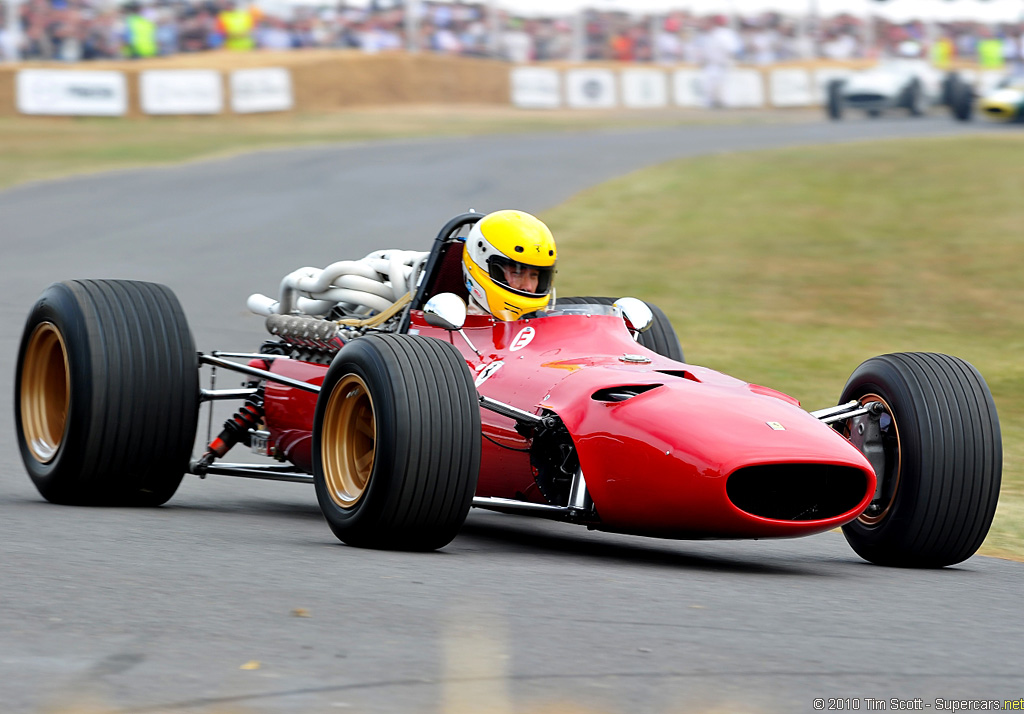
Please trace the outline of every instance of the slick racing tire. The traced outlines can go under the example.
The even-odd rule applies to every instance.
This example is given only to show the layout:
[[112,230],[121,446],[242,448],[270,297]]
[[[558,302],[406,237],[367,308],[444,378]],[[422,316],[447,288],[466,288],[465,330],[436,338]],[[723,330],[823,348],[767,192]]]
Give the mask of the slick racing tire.
[[951,106],[953,97],[953,88],[957,83],[962,81],[959,75],[955,72],[949,72],[943,76],[941,83],[941,91],[940,104],[947,106]]
[[843,80],[831,80],[827,86],[826,112],[829,119],[836,121],[843,119],[843,103],[842,94]]
[[[856,552],[870,562],[892,566],[934,568],[957,564],[974,554],[984,540],[994,516],[1001,481],[1002,443],[997,412],[990,392],[982,376],[967,362],[947,355],[927,353],[899,353],[870,358],[854,371],[843,391],[840,403],[857,400],[863,404],[880,401],[883,411],[880,422],[884,460],[881,494],[858,519],[842,527],[846,538]],[[847,434],[858,427],[856,417],[846,426]]]
[[172,497],[188,467],[198,419],[199,379],[195,343],[179,302],[168,287],[151,283],[115,280],[79,280],[53,284],[45,290],[28,316],[17,359],[14,401],[18,441],[23,462],[41,495],[51,502],[64,504],[158,506]]
[[[683,351],[676,333],[670,321],[663,311],[654,304],[646,302],[655,317],[650,328],[639,335],[638,343],[658,354],[680,362],[685,362]],[[559,297],[555,304],[589,304],[612,305],[618,299],[607,297]]]
[[481,423],[476,391],[467,365],[453,345],[430,337],[401,334],[381,334],[355,339],[341,350],[330,366],[317,401],[313,429],[314,480],[318,502],[334,534],[348,545],[386,549],[426,551],[442,548],[455,537],[468,515],[480,469]]
[[905,105],[911,117],[922,117],[926,112],[926,99],[924,90],[919,80],[916,79],[911,82],[906,91]]
[[970,121],[973,117],[974,101],[974,91],[970,84],[957,75],[953,75],[950,79],[949,93],[950,101],[950,108],[953,115],[956,120],[964,122]]

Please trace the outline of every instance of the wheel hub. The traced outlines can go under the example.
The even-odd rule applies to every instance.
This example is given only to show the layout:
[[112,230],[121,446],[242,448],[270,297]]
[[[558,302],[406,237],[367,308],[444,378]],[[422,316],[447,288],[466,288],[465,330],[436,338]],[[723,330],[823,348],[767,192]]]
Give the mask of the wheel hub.
[[875,470],[878,483],[874,499],[865,511],[857,520],[866,526],[873,526],[883,521],[894,505],[900,479],[900,446],[898,428],[890,406],[882,397],[876,394],[867,394],[859,398],[860,403],[865,406],[875,403],[881,404],[883,411],[877,416],[870,415],[853,420],[848,426],[848,437],[868,458]]
[[326,485],[331,498],[339,507],[350,508],[357,504],[366,492],[372,473],[375,454],[376,430],[374,406],[365,382],[355,374],[345,376],[331,394],[325,411],[321,452]]
[[25,441],[30,453],[40,463],[49,463],[56,455],[63,441],[70,403],[70,374],[66,347],[60,331],[53,323],[45,322],[38,325],[30,337],[24,356],[20,389],[20,410]]

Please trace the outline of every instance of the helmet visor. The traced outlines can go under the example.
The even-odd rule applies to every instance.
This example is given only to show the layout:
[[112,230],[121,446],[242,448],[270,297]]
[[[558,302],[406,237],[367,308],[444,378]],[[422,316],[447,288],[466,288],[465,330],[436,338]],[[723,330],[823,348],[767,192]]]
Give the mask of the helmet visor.
[[528,297],[542,297],[549,294],[552,284],[555,270],[554,266],[546,266],[540,267],[514,261],[504,256],[491,255],[487,261],[489,275],[494,282],[516,294]]

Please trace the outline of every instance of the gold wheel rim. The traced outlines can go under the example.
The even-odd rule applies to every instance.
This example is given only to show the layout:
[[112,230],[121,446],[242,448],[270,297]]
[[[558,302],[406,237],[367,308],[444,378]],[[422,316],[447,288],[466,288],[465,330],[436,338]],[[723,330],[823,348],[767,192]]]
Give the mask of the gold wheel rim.
[[325,411],[321,444],[321,454],[326,486],[333,501],[341,508],[350,508],[356,505],[364,496],[372,474],[375,451],[376,435],[375,414],[371,397],[364,381],[354,373],[344,377],[331,393]]
[[49,463],[56,455],[64,439],[70,400],[70,374],[66,347],[61,333],[53,323],[45,322],[37,326],[30,337],[24,356],[20,388],[20,406],[22,426],[27,447],[34,458],[41,463]]
[[889,498],[880,512],[874,515],[869,515],[865,512],[859,516],[858,521],[867,526],[875,526],[886,518],[894,504],[900,483],[901,461],[901,445],[899,435],[898,425],[893,415],[891,407],[881,396],[874,394],[868,394],[860,397],[860,402],[863,406],[873,402],[878,402],[882,404],[886,412],[892,420],[892,425],[896,435],[896,463],[892,473],[884,476],[892,479],[892,485]]

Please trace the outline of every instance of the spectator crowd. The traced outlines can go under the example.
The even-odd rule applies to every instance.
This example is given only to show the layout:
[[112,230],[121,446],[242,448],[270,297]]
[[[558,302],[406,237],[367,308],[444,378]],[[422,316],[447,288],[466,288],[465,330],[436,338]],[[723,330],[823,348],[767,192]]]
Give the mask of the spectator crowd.
[[219,49],[250,50],[299,50],[312,47],[349,48],[371,53],[408,49],[452,55],[499,58],[507,61],[586,60],[707,64],[718,61],[764,64],[797,59],[822,58],[842,60],[892,55],[913,41],[940,64],[959,58],[1018,65],[1024,63],[1022,25],[991,26],[968,22],[927,26],[924,22],[890,23],[877,18],[869,23],[851,15],[814,19],[767,13],[752,17],[698,16],[684,10],[656,16],[607,11],[588,11],[574,17],[519,17],[481,2],[420,2],[416,18],[406,18],[402,0],[377,0],[366,7],[353,7],[341,0],[337,4],[283,5],[235,5],[235,0],[150,0],[117,6],[109,0],[23,0],[15,7],[19,33],[6,27],[7,9],[0,10],[0,54],[5,58],[75,62],[83,60],[159,56]]

